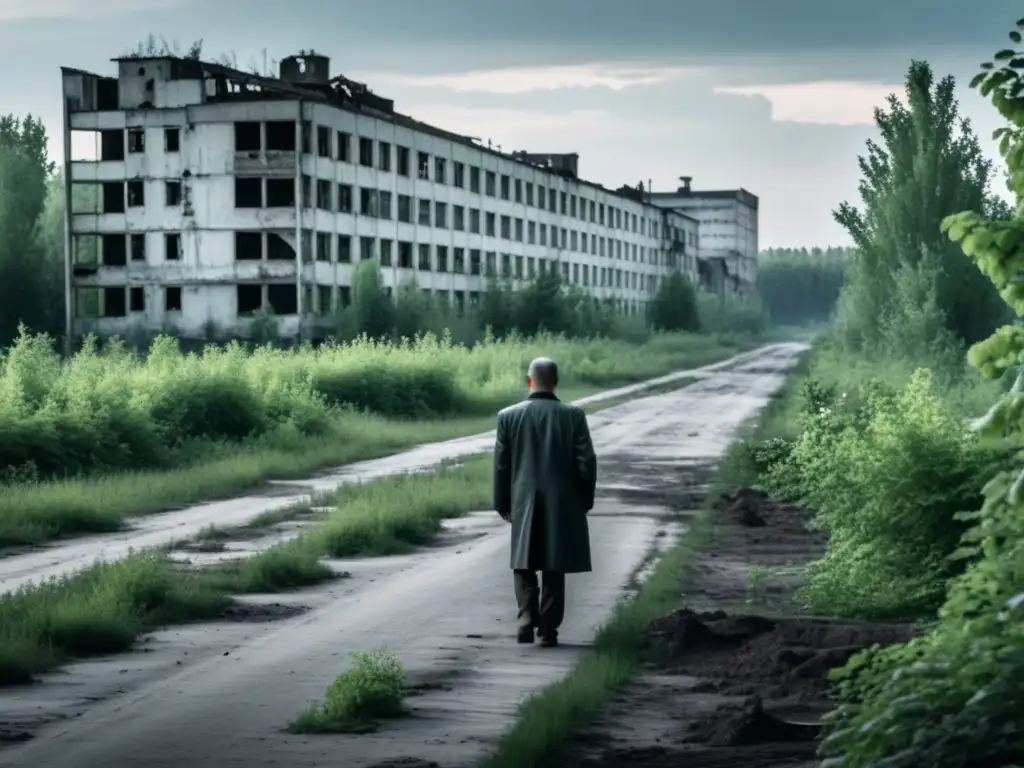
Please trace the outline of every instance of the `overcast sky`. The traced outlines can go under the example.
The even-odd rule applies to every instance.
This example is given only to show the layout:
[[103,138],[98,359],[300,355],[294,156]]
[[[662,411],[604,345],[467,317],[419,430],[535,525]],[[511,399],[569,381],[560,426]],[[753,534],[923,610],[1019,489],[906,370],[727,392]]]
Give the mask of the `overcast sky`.
[[[652,179],[656,190],[675,188],[678,175],[693,175],[695,188],[745,188],[759,196],[762,246],[843,244],[849,241],[829,213],[842,200],[856,198],[857,156],[873,133],[872,109],[898,90],[912,58],[929,60],[939,75],[954,74],[963,85],[1006,39],[1006,33],[1024,10],[1019,0],[613,0],[245,0],[0,0],[0,66],[5,73],[0,110],[40,115],[51,127],[51,153],[59,155],[60,65],[112,73],[110,61],[152,32],[184,47],[202,37],[207,59],[232,52],[243,69],[309,47],[332,57],[332,70],[366,82],[408,115],[512,149],[579,153],[581,176],[611,186]],[[1001,124],[994,110],[974,92],[961,87],[961,104],[995,158],[990,133]]]

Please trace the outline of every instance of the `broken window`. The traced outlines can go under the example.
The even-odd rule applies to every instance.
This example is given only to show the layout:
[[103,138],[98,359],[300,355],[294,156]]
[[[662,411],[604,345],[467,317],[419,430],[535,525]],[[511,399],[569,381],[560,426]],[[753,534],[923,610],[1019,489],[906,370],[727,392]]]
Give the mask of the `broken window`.
[[[258,178],[235,178],[234,182],[235,208],[258,208],[262,207],[262,179]],[[269,194],[270,179],[268,180],[268,198]]]
[[237,122],[234,124],[235,144],[235,152],[260,152],[262,143],[261,140],[261,128],[259,122],[249,121]]
[[296,201],[295,196],[295,189],[296,185],[294,179],[288,178],[284,179],[266,179],[266,207],[271,208],[294,207]]
[[366,167],[373,167],[373,140],[369,138],[360,137],[359,142],[359,165]]
[[312,124],[308,121],[301,121],[301,152],[304,154],[311,154],[312,148]]
[[366,261],[372,259],[374,256],[374,251],[375,239],[372,237],[361,236],[360,239],[360,260]]
[[470,275],[480,275],[481,271],[481,251],[478,249],[470,249]]
[[327,285],[316,285],[317,295],[317,303],[316,310],[319,315],[328,315],[332,310],[332,287]]
[[392,256],[393,242],[389,239],[381,239],[379,242],[379,260],[380,266],[389,267],[392,265]]
[[530,206],[534,206],[534,186],[532,182],[527,182],[525,186],[525,193],[526,205]]
[[127,241],[124,234],[103,234],[100,241],[101,255],[100,263],[105,266],[125,266],[127,263]]
[[424,180],[429,180],[429,171],[430,159],[428,153],[422,152],[417,152],[417,170],[418,178]]
[[180,128],[165,128],[164,133],[164,138],[165,152],[170,153],[176,153],[180,151]]
[[338,196],[338,211],[342,213],[352,213],[353,194],[351,185],[343,184],[338,184],[337,188]]
[[145,205],[144,184],[140,179],[127,182],[127,203],[128,207],[142,207]]
[[182,186],[180,181],[167,181],[165,184],[165,201],[167,206],[177,206],[181,204]]
[[517,203],[522,203],[522,181],[519,179],[514,179],[514,201]]
[[462,231],[465,229],[465,207],[458,205],[453,205],[453,230]]
[[436,248],[436,270],[443,273],[448,271],[448,251],[446,246],[438,245]]
[[390,220],[392,218],[391,207],[391,192],[382,190],[378,192],[378,218]]
[[376,217],[377,203],[377,195],[375,189],[365,188],[360,188],[360,215],[371,217]]
[[125,187],[123,183],[119,182],[104,182],[102,185],[102,213],[125,213]]
[[418,265],[418,269],[422,271],[431,271],[431,261],[430,244],[420,244],[418,248],[419,252]]
[[146,242],[144,234],[130,234],[130,249],[132,261],[146,261]]
[[492,171],[487,171],[485,177],[485,195],[493,197],[496,195],[496,174]]
[[351,289],[346,286],[340,286],[338,296],[339,307],[343,308],[349,306],[351,302]]
[[502,200],[510,200],[510,182],[511,180],[509,176],[502,174],[500,181],[500,196]]
[[141,153],[145,151],[145,136],[144,129],[138,128],[130,128],[127,132],[128,153]]
[[294,152],[296,148],[296,125],[294,121],[267,121],[265,125],[266,137],[266,146],[268,151],[277,151]]
[[262,289],[261,285],[242,284],[238,284],[236,288],[237,314],[240,316],[254,313],[260,310],[263,304],[262,295]]
[[144,288],[140,287],[130,287],[130,312],[145,312],[145,295]]
[[178,312],[182,310],[182,290],[180,286],[167,286],[165,289],[165,312]]
[[337,236],[337,243],[338,253],[337,258],[339,263],[347,263],[351,262],[351,235],[342,234]]
[[476,166],[470,166],[470,191],[474,193],[480,193],[480,168]]
[[331,239],[329,234],[318,232],[316,234],[316,261],[331,262]]
[[464,188],[465,184],[465,167],[463,163],[459,162],[453,162],[453,185],[460,188]]
[[435,157],[434,161],[435,173],[435,183],[445,184],[447,176],[447,167],[445,158]]
[[272,232],[267,234],[267,259],[279,261],[294,261],[295,257],[295,249],[280,235]]
[[300,179],[301,183],[301,193],[300,197],[302,208],[311,208],[313,205],[313,191],[312,180],[309,175],[303,174]]
[[348,163],[351,162],[351,134],[339,130],[336,134],[337,156],[337,160]]
[[317,207],[322,210],[333,211],[333,206],[332,193],[333,185],[330,180],[317,179]]
[[523,231],[523,220],[519,218],[515,219],[515,224],[514,239],[517,241],[522,242],[524,238]]
[[508,216],[502,215],[500,221],[500,234],[503,239],[511,239],[511,218]]
[[453,251],[453,272],[460,274],[465,272],[465,248],[456,247]]
[[115,76],[114,78],[99,78],[96,83],[97,103],[97,109],[102,111],[115,110],[119,109],[119,84],[118,80]]
[[440,228],[447,228],[447,203],[438,201],[435,204],[435,215],[434,226]]
[[400,175],[409,177],[410,173],[409,165],[410,163],[410,152],[409,148],[397,144],[396,151],[396,172]]
[[391,158],[392,153],[391,144],[387,142],[379,141],[378,144],[378,169],[382,171],[389,172],[391,171]]
[[403,241],[398,241],[398,268],[411,269],[412,267],[412,259],[413,247],[411,242]]
[[431,201],[424,199],[418,199],[418,213],[417,222],[421,225],[430,226],[431,220]]
[[263,255],[263,241],[261,232],[241,231],[234,232],[234,238],[235,260],[261,260]]
[[317,125],[317,153],[319,157],[326,158],[331,158],[331,152],[330,129],[326,126]]
[[179,233],[169,233],[164,236],[165,254],[165,260],[172,261],[181,260],[181,237]]
[[301,230],[301,258],[303,263],[311,263],[313,260],[314,246],[313,230],[305,229]]
[[480,210],[474,208],[470,210],[470,232],[474,234],[480,234]]
[[284,315],[295,315],[298,311],[298,299],[297,286],[293,283],[286,283],[282,284],[271,284],[267,286],[268,302],[274,314],[279,316]]
[[103,297],[102,315],[106,317],[124,317],[127,313],[126,290],[125,286],[118,286],[114,287],[108,287],[103,289]]
[[397,217],[399,222],[411,223],[411,197],[403,194],[398,194],[398,206]]
[[496,237],[496,214],[488,211],[485,215],[485,235],[491,237]]
[[116,130],[106,130],[100,131],[100,160],[105,161],[121,161],[125,159],[125,136],[123,131],[114,129]]

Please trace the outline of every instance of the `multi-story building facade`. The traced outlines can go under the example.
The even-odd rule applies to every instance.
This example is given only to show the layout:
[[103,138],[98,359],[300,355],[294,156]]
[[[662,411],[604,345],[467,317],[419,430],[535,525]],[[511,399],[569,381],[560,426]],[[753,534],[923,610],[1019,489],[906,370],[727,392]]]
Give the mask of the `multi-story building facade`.
[[700,222],[697,249],[699,255],[698,276],[701,283],[712,290],[730,293],[745,293],[753,289],[757,278],[758,252],[758,198],[747,190],[694,190],[691,185],[692,177],[683,176],[679,178],[682,183],[674,192],[652,193],[649,200],[655,204],[687,215]]
[[[116,78],[64,68],[68,338],[86,333],[123,334],[137,328],[193,337],[246,334],[252,316],[262,308],[274,311],[282,337],[314,337],[325,320],[350,300],[353,270],[361,260],[377,259],[388,290],[411,278],[424,290],[465,308],[478,300],[491,274],[519,281],[551,269],[598,297],[616,300],[624,311],[641,312],[666,274],[677,268],[696,279],[699,223],[692,215],[651,204],[642,188],[613,190],[577,178],[576,156],[498,152],[470,138],[432,127],[395,112],[393,103],[342,77],[329,78],[327,57],[306,53],[283,60],[279,79],[257,76],[215,64],[172,57],[119,59]],[[98,156],[76,161],[70,152],[87,132],[94,136]]]

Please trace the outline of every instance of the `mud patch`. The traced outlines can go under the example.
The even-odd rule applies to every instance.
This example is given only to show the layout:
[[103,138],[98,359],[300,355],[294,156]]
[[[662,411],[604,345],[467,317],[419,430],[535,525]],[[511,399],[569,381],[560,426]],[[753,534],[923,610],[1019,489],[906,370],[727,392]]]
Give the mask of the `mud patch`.
[[301,615],[310,610],[310,606],[296,604],[276,603],[260,603],[237,601],[232,601],[217,618],[223,621],[243,623],[265,623],[290,619]]
[[[744,490],[724,498],[715,506],[720,529],[712,549],[701,556],[687,591],[687,606],[651,623],[647,640],[662,668],[635,681],[591,727],[579,734],[565,765],[594,768],[628,765],[638,768],[727,768],[814,765],[823,717],[831,709],[829,672],[866,647],[903,642],[913,636],[910,625],[839,621],[796,615],[792,595],[800,584],[799,567],[820,556],[826,542],[821,534],[807,530],[810,513],[797,505],[778,503],[760,492]],[[750,574],[755,569],[789,569],[789,574],[764,601],[772,604],[771,616],[750,609]]]

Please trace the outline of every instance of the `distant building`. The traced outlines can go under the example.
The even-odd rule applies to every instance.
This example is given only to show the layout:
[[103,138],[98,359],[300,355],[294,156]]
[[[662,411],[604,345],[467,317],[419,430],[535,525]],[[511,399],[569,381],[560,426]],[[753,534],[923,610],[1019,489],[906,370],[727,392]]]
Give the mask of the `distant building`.
[[[164,331],[187,337],[245,335],[257,310],[272,309],[283,338],[311,338],[323,333],[333,312],[349,303],[354,264],[377,257],[388,290],[413,277],[422,289],[462,308],[477,303],[491,273],[524,280],[544,270],[558,270],[565,279],[634,313],[642,312],[664,276],[676,268],[698,278],[699,217],[688,209],[676,211],[651,202],[642,187],[614,191],[577,178],[578,156],[502,152],[471,138],[430,126],[394,111],[394,103],[343,77],[331,77],[328,57],[306,53],[282,60],[278,78],[259,76],[216,64],[169,56],[117,59],[116,78],[63,68],[67,201],[67,336]],[[71,148],[86,133],[93,135],[99,159],[72,161]]]
[[753,289],[757,278],[758,252],[758,198],[747,190],[694,190],[691,185],[692,177],[680,177],[681,185],[675,192],[655,192],[650,195],[651,202],[667,209],[685,213],[699,222],[699,276],[703,284],[732,293],[744,293]]

